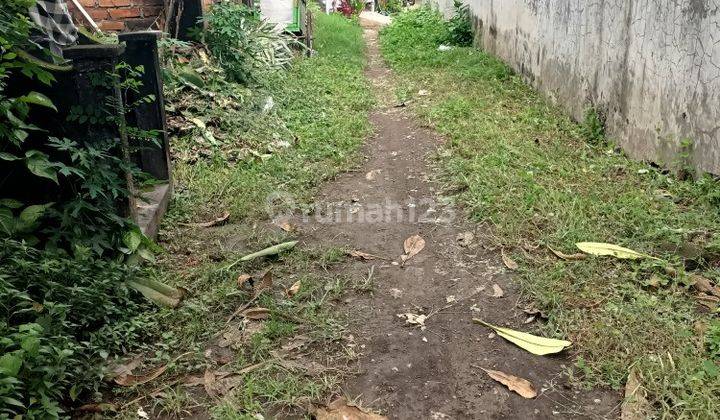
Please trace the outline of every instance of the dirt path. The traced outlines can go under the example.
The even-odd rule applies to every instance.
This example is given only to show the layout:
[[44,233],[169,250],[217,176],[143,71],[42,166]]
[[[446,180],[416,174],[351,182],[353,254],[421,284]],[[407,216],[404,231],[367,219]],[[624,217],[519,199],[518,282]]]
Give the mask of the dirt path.
[[[534,356],[491,334],[487,329],[471,322],[474,316],[496,324],[526,330],[533,326],[523,324],[528,316],[518,307],[520,295],[503,265],[498,250],[485,250],[474,225],[466,222],[464,216],[437,196],[429,158],[442,141],[434,132],[417,125],[406,108],[394,108],[391,74],[383,63],[378,50],[376,29],[365,28],[370,60],[367,75],[374,86],[380,104],[371,117],[376,132],[365,147],[366,161],[358,171],[344,174],[326,186],[318,200],[329,207],[300,223],[305,242],[348,247],[392,259],[351,262],[341,269],[349,276],[368,277],[374,292],[346,300],[345,304],[353,320],[352,331],[356,349],[361,355],[358,365],[359,375],[345,384],[344,391],[349,398],[357,398],[366,406],[398,419],[541,418],[617,418],[618,395],[609,391],[579,392],[569,387],[563,373],[571,363],[568,358]],[[540,394],[535,400],[526,400],[487,377],[480,367],[500,370],[526,378],[534,384]],[[416,233],[426,240],[426,248],[403,266],[396,263],[403,252],[403,241]],[[406,324],[398,313],[427,314],[426,329]],[[468,231],[476,236],[469,245],[457,239]],[[495,284],[503,290],[503,297],[493,297]]]

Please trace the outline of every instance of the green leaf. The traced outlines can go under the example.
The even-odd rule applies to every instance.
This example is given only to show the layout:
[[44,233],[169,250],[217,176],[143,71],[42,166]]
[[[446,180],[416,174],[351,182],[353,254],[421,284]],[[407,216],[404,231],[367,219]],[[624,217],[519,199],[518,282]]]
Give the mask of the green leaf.
[[48,156],[45,154],[36,150],[31,150],[26,153],[26,165],[29,171],[37,176],[49,179],[53,181],[57,184],[59,184],[57,177],[57,172],[53,163],[48,160]]
[[582,242],[575,245],[582,251],[588,254],[599,256],[613,256],[622,259],[636,259],[649,258],[659,260],[659,259],[646,254],[643,254],[627,248],[607,243],[586,242]]
[[11,161],[21,160],[21,158],[12,154],[4,152],[0,152],[0,160]]
[[130,253],[135,253],[138,249],[141,244],[142,244],[144,236],[138,230],[134,229],[134,230],[127,231],[123,237],[123,242],[128,249],[129,249]]
[[23,205],[20,201],[12,199],[9,199],[5,198],[7,199],[0,199],[0,206],[5,207],[12,209],[18,209],[22,207]]
[[23,339],[21,343],[21,348],[28,353],[33,356],[37,356],[40,346],[40,339],[35,336],[28,336]]
[[46,107],[57,111],[57,109],[51,100],[46,96],[40,93],[32,91],[26,95],[19,98],[18,99],[23,102],[37,105]]
[[572,345],[571,341],[560,340],[541,337],[526,333],[517,331],[507,328],[498,327],[487,323],[478,319],[473,319],[473,321],[493,329],[497,334],[531,353],[538,355],[544,355],[557,353]]
[[42,205],[32,205],[27,207],[20,213],[19,218],[21,222],[27,225],[31,225],[37,221],[53,203],[50,203]]
[[0,357],[0,372],[2,372],[6,375],[12,377],[16,377],[21,369],[22,363],[22,358],[18,354],[18,352],[14,352],[12,353],[7,353]]
[[261,257],[275,255],[288,250],[294,248],[298,241],[291,241],[269,247],[260,251],[246,255],[235,262],[226,267],[226,269],[231,268],[240,262],[245,262],[253,260]]
[[0,207],[0,228],[8,235],[12,235],[15,231],[16,224],[14,215],[10,209],[4,207]]

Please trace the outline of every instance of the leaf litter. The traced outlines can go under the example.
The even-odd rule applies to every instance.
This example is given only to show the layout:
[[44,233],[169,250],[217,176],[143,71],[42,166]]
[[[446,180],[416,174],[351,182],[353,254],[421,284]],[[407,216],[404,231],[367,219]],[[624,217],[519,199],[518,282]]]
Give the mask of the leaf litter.
[[537,392],[531,382],[525,379],[500,371],[481,368],[484,371],[494,380],[506,386],[509,390],[513,391],[527,399],[532,399],[537,396]]
[[413,235],[405,240],[403,245],[405,253],[401,258],[403,264],[410,259],[416,255],[424,249],[426,244],[425,240],[419,235]]
[[387,417],[364,410],[355,404],[350,402],[346,398],[342,397],[325,406],[316,410],[315,415],[316,420],[387,420]]
[[536,355],[546,355],[560,352],[573,344],[569,341],[553,339],[549,338],[541,337],[507,328],[499,327],[485,322],[479,319],[473,319],[474,322],[481,324],[493,330],[502,337],[527,351]]

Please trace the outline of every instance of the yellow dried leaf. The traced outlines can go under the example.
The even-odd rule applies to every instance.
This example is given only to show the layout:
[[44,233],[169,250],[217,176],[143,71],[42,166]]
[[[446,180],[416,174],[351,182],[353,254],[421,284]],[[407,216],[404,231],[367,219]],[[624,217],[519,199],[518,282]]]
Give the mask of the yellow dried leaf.
[[566,260],[582,260],[587,258],[587,255],[582,253],[570,254],[566,254],[550,247],[547,248],[556,256],[561,259]]
[[287,290],[287,295],[290,297],[292,297],[296,295],[299,291],[301,287],[301,282],[302,281],[298,280]]
[[557,353],[572,345],[571,341],[560,340],[536,336],[531,334],[517,331],[507,328],[498,327],[485,322],[479,319],[473,319],[473,321],[493,329],[497,334],[527,351],[537,355],[544,355]]
[[588,254],[599,256],[613,256],[622,259],[636,259],[649,258],[659,260],[659,259],[646,254],[643,254],[636,251],[613,244],[590,242],[582,242],[575,245],[582,251]]

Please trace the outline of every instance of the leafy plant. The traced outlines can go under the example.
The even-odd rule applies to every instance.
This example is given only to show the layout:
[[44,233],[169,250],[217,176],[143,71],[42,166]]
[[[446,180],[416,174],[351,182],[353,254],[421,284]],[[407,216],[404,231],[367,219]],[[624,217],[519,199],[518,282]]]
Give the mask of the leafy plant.
[[[10,416],[23,414],[31,418],[57,418],[63,413],[58,402],[67,398],[74,399],[87,392],[93,392],[101,386],[102,371],[95,359],[99,356],[122,350],[124,346],[132,347],[132,340],[139,338],[137,332],[117,331],[111,337],[124,336],[122,340],[107,340],[108,326],[113,324],[128,325],[127,321],[147,308],[138,301],[138,295],[128,288],[126,281],[141,275],[136,268],[95,258],[89,250],[79,250],[73,258],[52,251],[38,250],[16,240],[0,240],[0,335],[0,396],[2,413]],[[134,331],[139,325],[132,325]]]
[[402,9],[403,3],[402,5],[402,0],[379,0],[378,3],[378,7],[380,11],[386,14],[394,14],[399,13]]
[[588,143],[595,145],[599,145],[604,143],[606,139],[605,136],[605,128],[604,119],[601,113],[596,108],[592,107],[586,110],[583,122],[580,126],[580,130],[582,135]]
[[211,53],[215,56],[231,78],[240,83],[248,85],[260,82],[264,74],[288,67],[291,63],[293,56],[290,46],[293,42],[291,37],[283,33],[269,22],[261,20],[258,12],[243,5],[228,1],[224,1],[214,5],[204,17],[207,28],[205,35],[205,41]]
[[447,23],[448,31],[447,42],[452,45],[461,46],[470,46],[473,40],[473,36],[471,16],[470,10],[468,5],[464,5],[460,0],[454,0],[454,14]]

